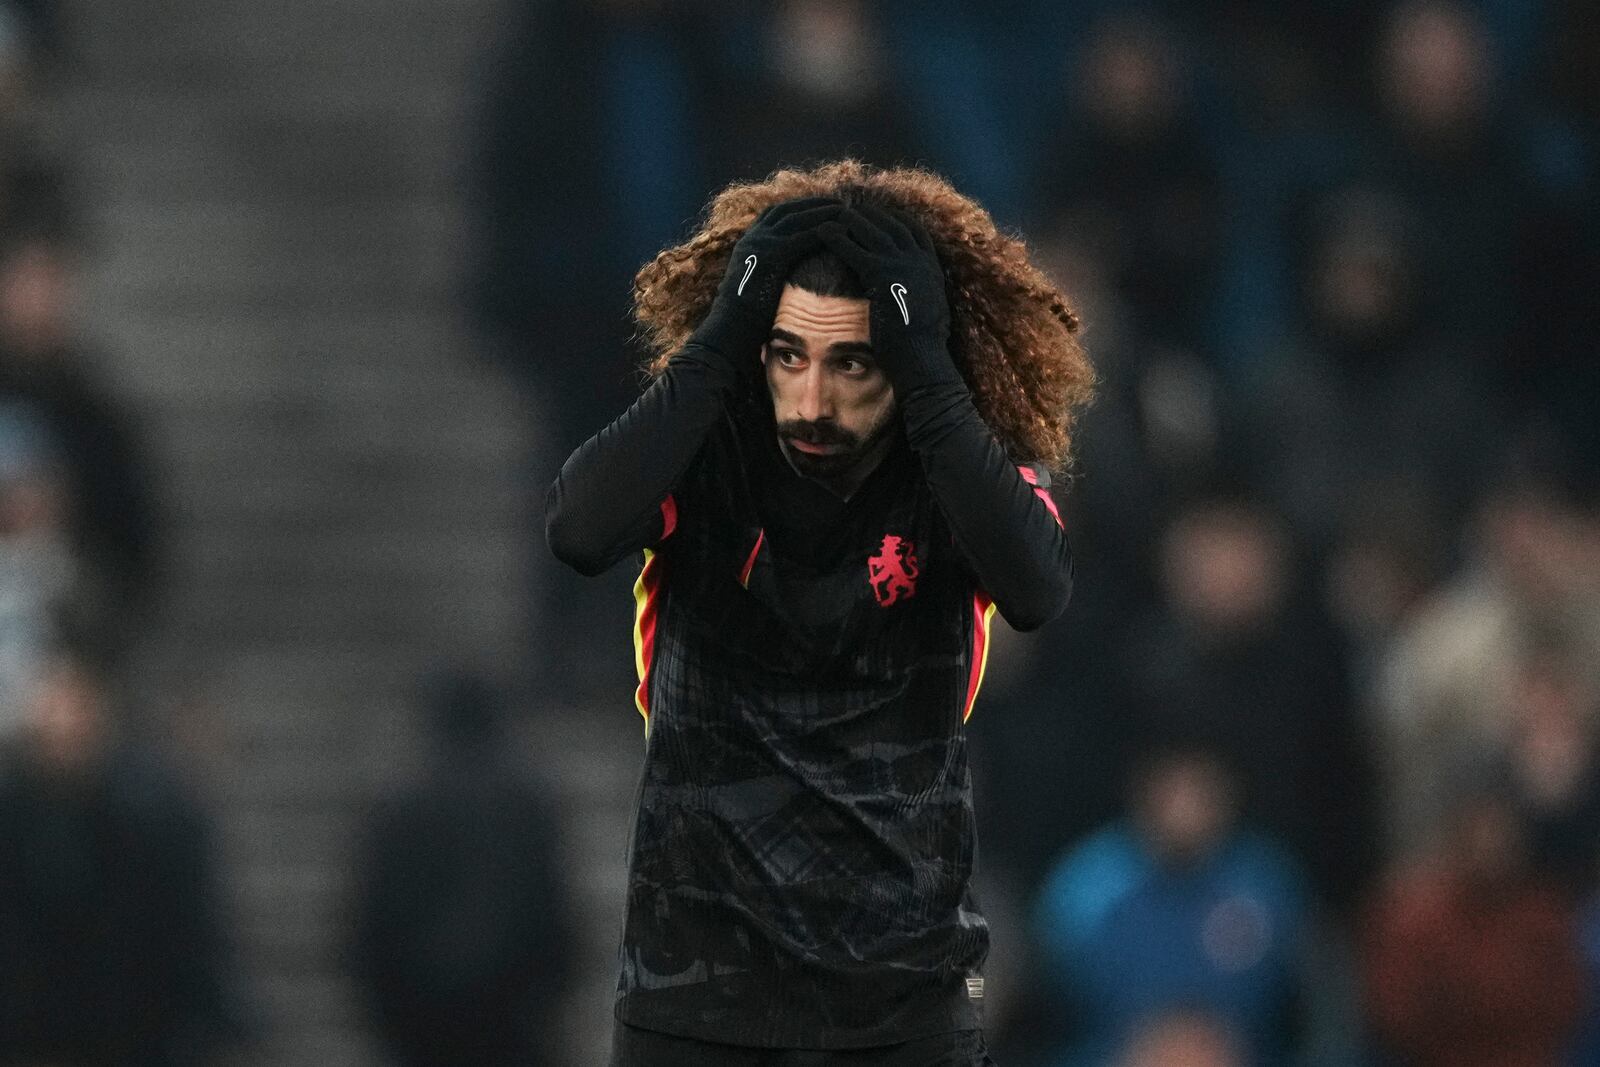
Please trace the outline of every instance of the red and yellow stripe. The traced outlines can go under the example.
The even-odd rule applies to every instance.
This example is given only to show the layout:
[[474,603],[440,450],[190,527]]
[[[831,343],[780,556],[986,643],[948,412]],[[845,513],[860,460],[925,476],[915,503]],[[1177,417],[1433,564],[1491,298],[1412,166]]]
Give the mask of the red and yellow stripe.
[[[963,723],[969,719],[984,677],[989,650],[992,619],[996,609],[992,600],[979,590],[973,596],[973,650],[967,694],[963,714]],[[1033,488],[1035,495],[1043,502],[1058,525],[1064,525],[1057,506],[1047,487],[1039,485],[1039,479],[1033,468],[1019,465],[1017,469],[1024,481]]]
[[[661,562],[655,552],[647,548],[644,552],[644,564],[634,586],[635,614],[633,634],[636,672],[639,680],[635,694],[635,705],[644,719],[647,734],[649,723],[649,675],[653,659],[662,582]],[[672,535],[678,524],[678,511],[675,497],[669,493],[660,503],[663,530],[659,540],[664,541]]]
[[649,677],[654,653],[662,584],[662,562],[655,552],[645,549],[644,564],[634,586],[635,609],[634,640],[636,672],[639,680],[635,695],[635,704],[645,723],[645,729],[648,734],[650,712],[649,691]]
[[751,573],[758,558],[761,549],[764,543],[765,532],[763,527],[759,532],[758,537],[740,573],[739,580],[741,586],[748,588]]
[[973,595],[973,649],[967,693],[963,713],[963,723],[969,719],[984,677],[990,644],[990,628],[995,609],[994,603],[981,591]]

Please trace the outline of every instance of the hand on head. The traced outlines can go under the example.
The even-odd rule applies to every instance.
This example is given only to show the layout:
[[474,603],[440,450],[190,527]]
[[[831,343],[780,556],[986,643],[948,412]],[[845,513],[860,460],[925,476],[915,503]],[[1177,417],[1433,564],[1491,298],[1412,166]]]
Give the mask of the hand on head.
[[822,242],[848,264],[867,289],[872,303],[871,317],[874,352],[888,377],[902,393],[918,388],[961,381],[948,352],[950,313],[942,267],[930,235],[919,221],[904,212],[868,204],[851,205],[820,231]]
[[837,219],[844,206],[835,198],[813,197],[782,202],[766,209],[736,242],[717,293],[705,320],[690,338],[690,343],[714,350],[729,358],[740,359],[747,353],[755,353],[766,340],[785,281],[794,265],[821,246],[820,227]]
[[766,338],[787,278],[798,263],[821,248],[828,248],[847,264],[870,294],[874,354],[897,389],[906,390],[961,381],[948,352],[950,316],[943,271],[931,237],[921,223],[901,210],[864,203],[847,205],[832,197],[809,197],[779,203],[765,210],[735,244],[711,310],[689,341],[733,359],[758,350]]

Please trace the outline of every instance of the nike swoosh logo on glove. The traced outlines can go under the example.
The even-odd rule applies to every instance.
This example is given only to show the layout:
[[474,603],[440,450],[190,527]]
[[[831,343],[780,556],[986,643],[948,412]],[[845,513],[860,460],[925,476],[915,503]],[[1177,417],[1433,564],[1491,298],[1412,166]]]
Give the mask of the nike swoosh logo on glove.
[[905,298],[907,290],[903,284],[893,283],[890,287],[890,292],[900,311],[905,325],[909,326],[909,314]]
[[754,270],[757,263],[757,256],[753,254],[746,257],[745,262],[745,270],[740,282],[736,290],[736,296],[742,296],[742,293]]

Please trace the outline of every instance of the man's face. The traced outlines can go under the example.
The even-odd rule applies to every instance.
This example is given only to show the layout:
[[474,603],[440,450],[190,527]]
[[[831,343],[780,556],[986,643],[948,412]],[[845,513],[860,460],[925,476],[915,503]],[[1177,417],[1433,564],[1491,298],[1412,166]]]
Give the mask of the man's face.
[[891,386],[872,356],[868,299],[818,295],[791,285],[783,289],[763,360],[773,403],[780,448],[797,473],[829,484],[847,495],[883,459],[893,426],[894,398]]
[[0,336],[21,355],[40,355],[65,340],[69,318],[72,281],[66,255],[47,242],[34,241],[12,251],[0,265]]
[[56,773],[71,774],[90,768],[99,753],[108,727],[103,696],[89,675],[68,662],[50,665],[35,682],[27,707],[27,722],[37,754],[46,766]]
[[1230,785],[1223,771],[1206,757],[1175,756],[1149,771],[1141,786],[1136,802],[1137,814],[1146,838],[1163,861],[1184,868],[1207,857],[1231,831],[1234,815]]

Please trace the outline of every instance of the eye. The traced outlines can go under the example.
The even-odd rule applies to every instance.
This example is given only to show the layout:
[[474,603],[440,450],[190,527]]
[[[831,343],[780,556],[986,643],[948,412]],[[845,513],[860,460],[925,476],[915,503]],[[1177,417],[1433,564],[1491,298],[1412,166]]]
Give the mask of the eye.
[[781,366],[788,368],[797,368],[805,364],[805,356],[796,350],[788,348],[771,349],[772,355]]
[[841,373],[854,377],[862,377],[870,373],[873,365],[863,360],[851,357],[846,357],[838,361],[837,366]]

